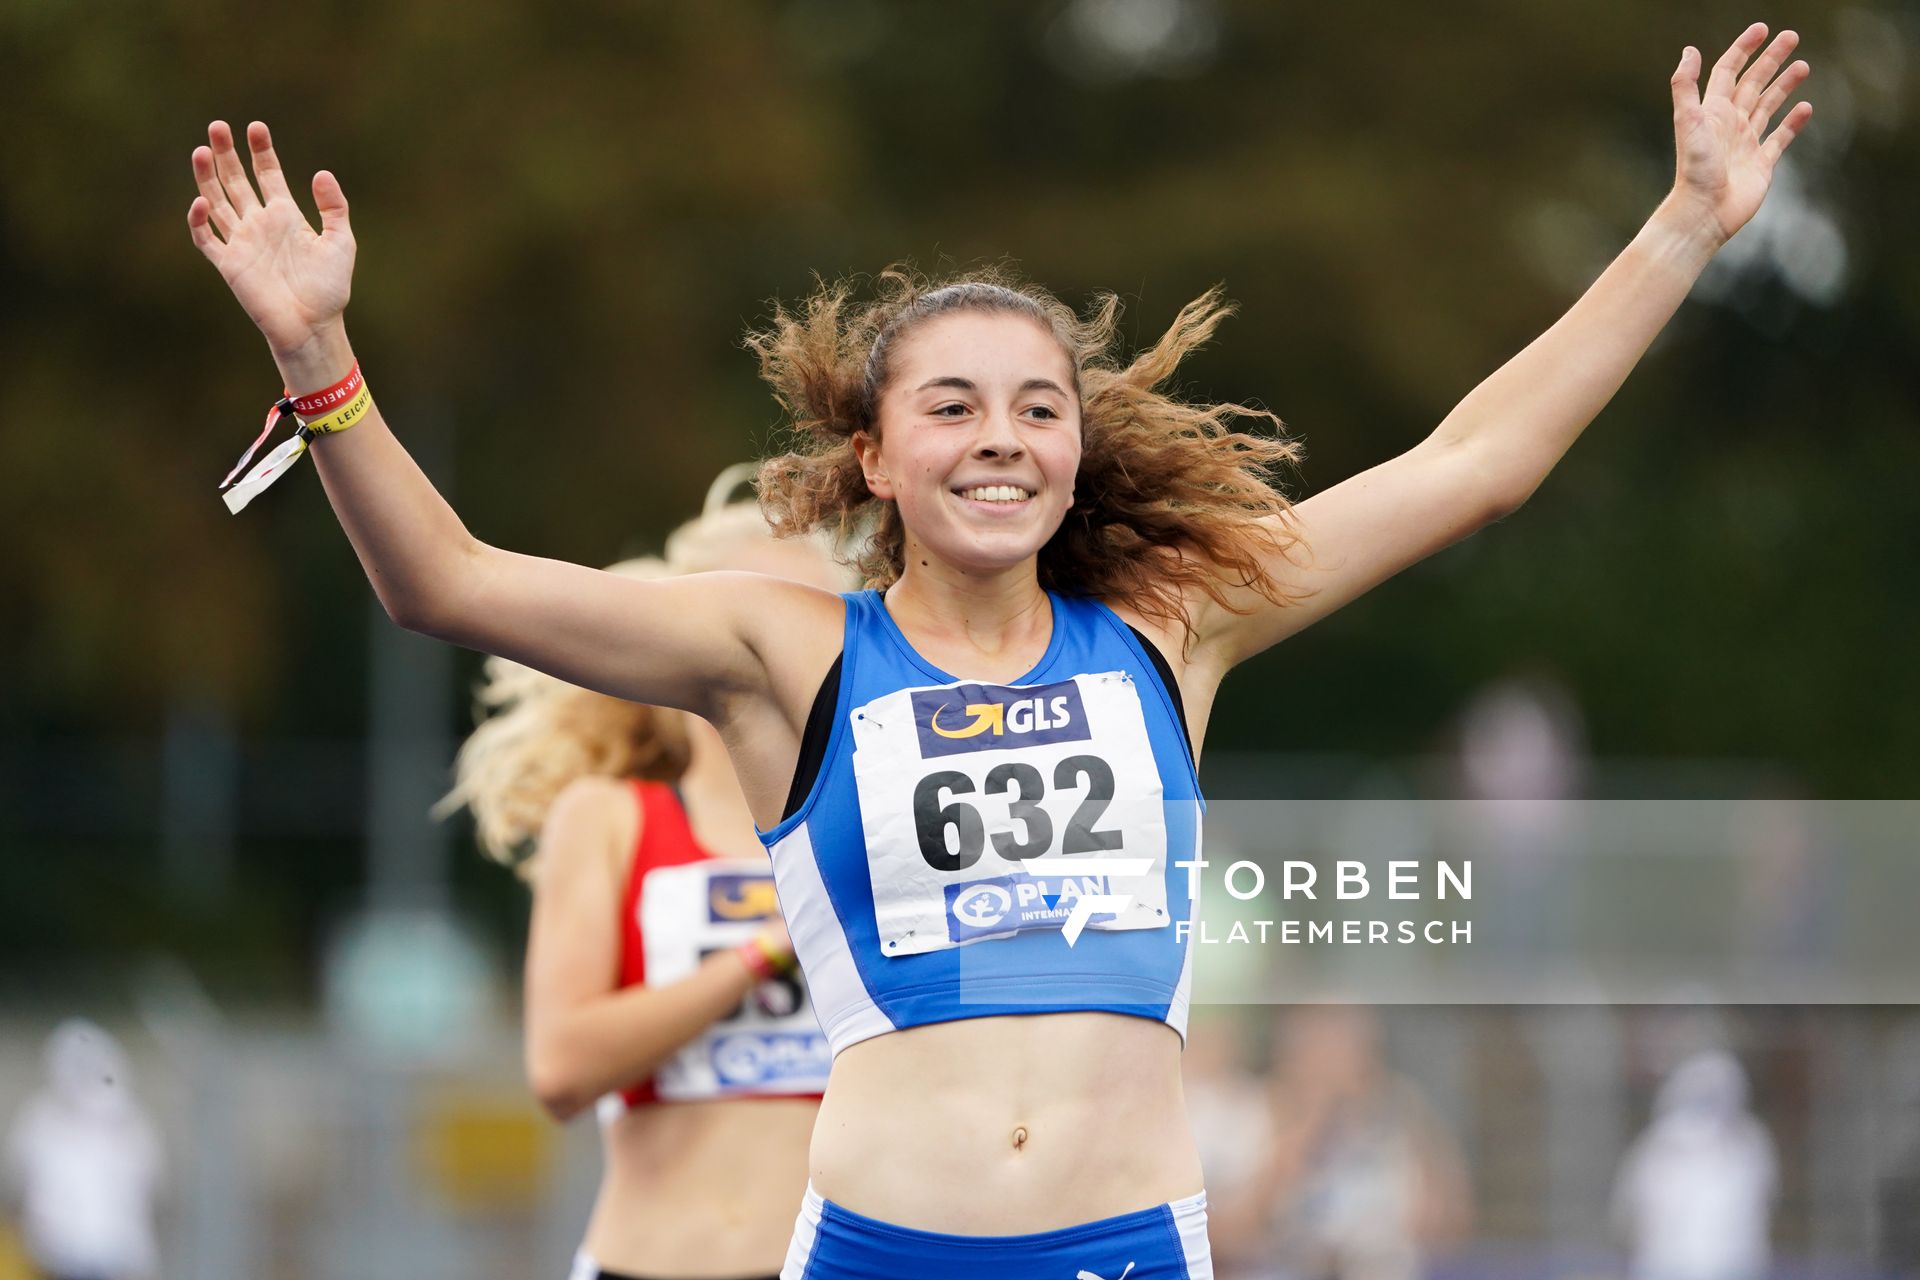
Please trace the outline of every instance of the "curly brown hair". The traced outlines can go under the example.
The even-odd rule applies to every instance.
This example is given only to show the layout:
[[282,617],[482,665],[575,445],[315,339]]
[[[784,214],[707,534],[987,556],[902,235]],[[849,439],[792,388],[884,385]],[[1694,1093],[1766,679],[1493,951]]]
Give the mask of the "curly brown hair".
[[1233,308],[1217,286],[1185,305],[1162,338],[1128,362],[1118,356],[1119,297],[1101,293],[1084,317],[1003,265],[938,282],[900,265],[876,277],[873,298],[859,301],[854,280],[821,281],[797,311],[776,303],[771,322],[745,338],[790,421],[792,448],[760,465],[758,492],[770,524],[782,537],[828,528],[846,545],[866,545],[858,565],[871,587],[889,587],[903,571],[905,530],[895,504],[872,497],[850,441],[858,431],[878,436],[877,405],[890,377],[890,355],[904,337],[933,317],[962,310],[1025,315],[1049,331],[1070,358],[1081,408],[1083,447],[1074,506],[1038,556],[1038,580],[1046,589],[1125,603],[1143,614],[1192,631],[1185,603],[1196,590],[1233,609],[1231,590],[1251,588],[1278,605],[1294,598],[1265,569],[1266,556],[1291,554],[1301,545],[1275,473],[1299,460],[1301,449],[1287,438],[1236,429],[1243,420],[1258,419],[1282,428],[1274,414],[1238,403],[1188,404],[1165,390],[1183,357],[1205,343]]

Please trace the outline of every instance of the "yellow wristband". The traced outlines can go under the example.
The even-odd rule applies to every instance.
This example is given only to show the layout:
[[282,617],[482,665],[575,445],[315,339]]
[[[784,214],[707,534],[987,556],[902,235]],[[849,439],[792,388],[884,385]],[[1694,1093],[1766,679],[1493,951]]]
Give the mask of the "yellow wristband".
[[344,431],[355,425],[371,405],[370,388],[364,383],[352,400],[331,414],[302,423],[301,430],[304,435],[330,434]]
[[769,945],[764,937],[757,935],[750,940],[756,950],[761,954],[774,973],[784,975],[793,972],[797,967],[797,959],[789,954],[777,954]]

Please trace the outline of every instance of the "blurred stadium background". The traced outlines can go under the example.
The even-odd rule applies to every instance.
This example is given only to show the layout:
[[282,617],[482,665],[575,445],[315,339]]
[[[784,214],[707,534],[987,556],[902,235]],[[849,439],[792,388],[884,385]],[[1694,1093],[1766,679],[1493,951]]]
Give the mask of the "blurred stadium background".
[[[1912,476],[1920,471],[1916,9],[1886,0],[1303,5],[1219,0],[1043,0],[942,6],[862,0],[713,0],[702,5],[333,3],[269,11],[227,0],[1,5],[0,264],[0,1123],[40,1088],[47,1035],[77,1014],[115,1033],[162,1146],[161,1275],[201,1280],[560,1275],[596,1177],[591,1127],[548,1128],[521,1087],[515,1011],[523,891],[426,810],[443,788],[477,663],[388,626],[308,475],[232,519],[213,490],[276,388],[262,344],[186,239],[187,157],[211,117],[268,120],[290,170],[334,169],[352,200],[361,256],[349,329],[396,429],[484,539],[594,564],[653,547],[724,465],[767,449],[778,421],[738,335],[820,274],[1010,258],[1073,302],[1116,289],[1142,337],[1221,279],[1243,310],[1186,374],[1195,393],[1265,403],[1308,443],[1303,494],[1403,449],[1565,307],[1650,213],[1672,175],[1666,77],[1686,42],[1716,53],[1751,19],[1801,31],[1817,110],[1759,219],[1728,248],[1610,409],[1528,508],[1242,671],[1216,711],[1204,772],[1210,796],[1254,800],[1481,794],[1847,801],[1911,797],[1920,743]],[[1255,1205],[1238,1276],[1623,1276],[1619,1172],[1672,1070],[1706,1049],[1734,1054],[1778,1164],[1770,1276],[1920,1275],[1920,1020],[1905,1006],[1715,1006],[1710,991],[1683,1006],[1384,1008],[1372,1047],[1463,1175],[1465,1210],[1407,1258],[1282,1258],[1286,1207]],[[1207,1084],[1288,1124],[1288,1009],[1209,1010],[1223,1040]],[[1724,874],[1758,885],[1742,911],[1803,897],[1820,856],[1726,842]],[[29,1272],[0,1244],[0,1278]]]

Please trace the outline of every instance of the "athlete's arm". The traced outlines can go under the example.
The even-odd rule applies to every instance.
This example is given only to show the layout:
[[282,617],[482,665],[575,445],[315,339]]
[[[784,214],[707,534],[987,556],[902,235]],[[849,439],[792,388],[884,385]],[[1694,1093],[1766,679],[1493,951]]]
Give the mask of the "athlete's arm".
[[540,1103],[557,1120],[567,1120],[603,1095],[643,1079],[716,1020],[735,1010],[755,983],[742,957],[731,949],[709,956],[692,975],[670,984],[617,989],[623,884],[628,857],[638,837],[637,808],[628,787],[606,778],[586,778],[572,784],[556,799],[540,838],[525,976],[526,1066],[529,1082]]
[[1755,23],[1715,65],[1702,97],[1697,81],[1699,56],[1689,47],[1671,79],[1677,152],[1676,185],[1633,241],[1561,319],[1473,391],[1415,448],[1298,504],[1293,518],[1307,549],[1297,560],[1275,554],[1267,566],[1273,578],[1299,600],[1279,608],[1252,590],[1237,590],[1231,601],[1242,613],[1204,601],[1195,612],[1200,643],[1224,670],[1338,609],[1389,577],[1521,506],[1616,392],[1720,246],[1758,211],[1779,158],[1812,113],[1802,101],[1768,134],[1769,122],[1809,73],[1804,61],[1779,70],[1798,37],[1785,31],[1741,74],[1766,37],[1766,27]]
[[[321,438],[312,449],[326,492],[384,608],[400,626],[542,669],[572,683],[638,701],[711,713],[725,696],[764,689],[767,673],[755,654],[757,620],[789,611],[782,597],[806,590],[750,575],[710,575],[644,582],[491,547],[473,536],[388,429],[377,403],[351,430]],[[354,361],[342,318],[349,295],[355,249],[345,197],[331,173],[315,174],[312,187],[323,230],[316,235],[292,195],[264,124],[250,124],[247,139],[260,189],[256,194],[224,121],[209,126],[210,146],[195,149],[192,166],[200,193],[188,211],[189,232],[267,339],[287,387],[296,394],[328,387],[348,373]]]

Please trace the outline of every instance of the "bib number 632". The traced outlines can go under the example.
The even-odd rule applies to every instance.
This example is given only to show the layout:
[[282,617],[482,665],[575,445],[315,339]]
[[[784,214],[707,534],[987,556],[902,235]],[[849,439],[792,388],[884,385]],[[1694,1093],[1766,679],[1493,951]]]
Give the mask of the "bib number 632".
[[[967,870],[978,861],[989,838],[998,856],[1013,861],[1036,858],[1054,848],[1056,832],[1053,817],[1042,804],[1047,795],[1048,778],[1030,762],[1010,761],[992,767],[978,787],[970,774],[951,769],[929,773],[916,784],[913,797],[913,815],[920,852],[930,868],[947,873]],[[1051,785],[1055,792],[1085,790],[1079,804],[1067,822],[1059,851],[1066,855],[1122,849],[1123,831],[1095,827],[1115,796],[1115,776],[1109,763],[1097,755],[1083,754],[1063,758],[1052,768]],[[989,832],[979,806],[963,797],[1009,795],[1007,826]]]

